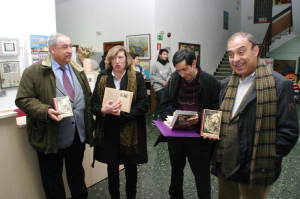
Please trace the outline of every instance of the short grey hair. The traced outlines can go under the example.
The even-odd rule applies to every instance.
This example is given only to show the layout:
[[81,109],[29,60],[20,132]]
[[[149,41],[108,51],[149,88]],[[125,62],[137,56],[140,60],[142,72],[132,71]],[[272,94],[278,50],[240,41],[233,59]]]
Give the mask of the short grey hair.
[[238,37],[246,38],[252,45],[253,43],[253,46],[257,45],[257,44],[254,37],[251,33],[243,32],[237,32],[230,36],[227,42],[228,43]]
[[69,38],[69,37],[61,33],[56,33],[54,34],[53,34],[49,37],[48,42],[48,46],[49,48],[56,45],[57,43],[58,38],[63,36]]

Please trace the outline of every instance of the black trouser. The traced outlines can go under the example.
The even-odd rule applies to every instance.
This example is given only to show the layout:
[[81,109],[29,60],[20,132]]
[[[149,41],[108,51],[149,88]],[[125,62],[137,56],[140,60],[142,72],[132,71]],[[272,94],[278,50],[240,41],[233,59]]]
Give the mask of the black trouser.
[[65,161],[66,172],[68,184],[71,192],[72,199],[86,199],[88,195],[86,185],[84,179],[85,175],[84,170],[82,164],[84,153],[85,148],[85,144],[80,141],[77,131],[74,140],[71,146],[65,149],[61,149],[55,154],[45,154],[41,152],[38,152],[38,158],[41,175],[44,189],[45,193],[47,199],[65,199],[66,197],[62,176],[63,166],[63,161]]
[[161,113],[163,110],[162,111],[163,107],[162,108],[161,104],[164,100],[166,90],[167,89],[163,88],[162,89],[156,92],[155,91],[157,103],[156,105],[155,116],[157,117],[159,116],[160,118],[161,114]]
[[194,175],[199,199],[209,199],[211,198],[210,194],[211,190],[210,183],[210,164],[211,152],[212,148],[211,144],[205,141],[199,139],[181,140],[178,139],[174,140],[168,141],[168,146],[171,165],[172,170],[171,173],[171,183],[169,189],[170,199],[183,199],[183,187],[184,169],[186,162],[186,158],[188,159],[193,175]]
[[[135,199],[136,195],[137,174],[137,165],[135,164],[124,164],[125,169],[126,185],[126,194],[128,199]],[[109,192],[111,196],[112,199],[120,199],[119,182],[119,164],[108,164],[107,170],[108,174],[108,180]]]

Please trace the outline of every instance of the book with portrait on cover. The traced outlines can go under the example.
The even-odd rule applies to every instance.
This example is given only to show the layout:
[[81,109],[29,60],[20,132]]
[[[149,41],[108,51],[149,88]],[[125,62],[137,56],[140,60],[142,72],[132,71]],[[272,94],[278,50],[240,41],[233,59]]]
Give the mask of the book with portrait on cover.
[[196,111],[192,111],[176,110],[173,114],[173,116],[167,116],[166,121],[165,119],[164,124],[168,126],[171,129],[191,129],[192,127],[187,125],[187,120],[189,120],[195,118],[196,118],[198,113]]
[[122,90],[120,90],[112,88],[106,87],[105,90],[102,105],[103,107],[103,104],[108,103],[106,102],[110,100],[115,101],[120,100],[122,105],[121,107],[121,111],[129,113],[130,112],[133,96],[133,92]]
[[59,116],[63,118],[68,117],[69,117],[73,116],[73,112],[71,103],[69,97],[70,96],[62,96],[64,97],[59,97],[53,98],[53,101],[55,110],[60,112],[60,114]]
[[201,126],[200,131],[200,135],[205,137],[216,138],[214,139],[219,139],[221,123],[222,111],[206,109],[203,109],[202,114]]

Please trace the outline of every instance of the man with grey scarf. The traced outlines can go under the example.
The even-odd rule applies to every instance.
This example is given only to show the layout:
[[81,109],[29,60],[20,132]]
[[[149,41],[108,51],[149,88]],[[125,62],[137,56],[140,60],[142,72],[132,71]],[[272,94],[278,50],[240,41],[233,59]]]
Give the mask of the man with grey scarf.
[[249,33],[239,32],[234,34],[228,39],[227,50],[230,64],[233,70],[233,74],[223,81],[220,96],[220,110],[223,112],[222,117],[220,140],[216,145],[212,163],[212,173],[218,177],[219,183],[219,199],[265,199],[272,185],[279,177],[281,170],[281,164],[282,158],[288,154],[297,141],[298,135],[298,123],[296,107],[294,101],[292,86],[292,82],[270,68],[262,64],[258,58],[259,54],[259,47],[255,44],[253,36]]
[[175,70],[173,66],[170,65],[168,58],[168,53],[169,53],[167,49],[160,49],[159,54],[157,60],[150,70],[150,76],[151,84],[155,92],[157,102],[155,114],[154,115],[155,119],[159,119],[161,112],[162,109],[161,104],[163,100],[166,86],[167,87],[170,76]]

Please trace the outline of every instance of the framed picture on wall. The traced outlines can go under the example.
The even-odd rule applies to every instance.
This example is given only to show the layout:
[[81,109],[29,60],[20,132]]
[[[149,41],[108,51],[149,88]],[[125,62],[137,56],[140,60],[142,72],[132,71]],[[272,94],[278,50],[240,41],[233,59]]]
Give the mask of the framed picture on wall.
[[144,60],[140,62],[140,64],[143,68],[144,72],[145,77],[146,75],[146,80],[150,80],[150,60]]
[[223,14],[223,29],[228,30],[229,24],[229,13],[226,11],[224,11]]
[[287,4],[291,3],[291,0],[273,0],[273,5]]
[[126,48],[128,51],[128,52],[137,54],[141,60],[151,59],[151,53],[150,34],[141,34],[139,35],[130,35],[126,37]]
[[192,50],[195,54],[197,61],[197,62],[200,66],[200,57],[201,51],[200,44],[187,43],[179,42],[179,49],[188,48]]
[[0,38],[0,56],[10,56],[17,57],[19,54],[18,50],[19,46],[18,39],[10,38]]

